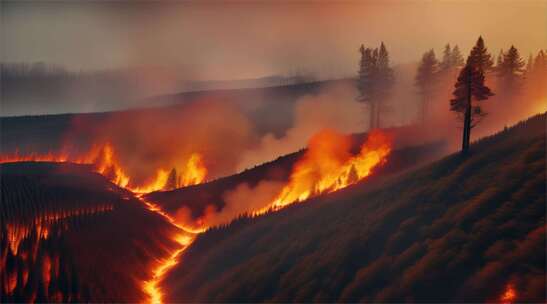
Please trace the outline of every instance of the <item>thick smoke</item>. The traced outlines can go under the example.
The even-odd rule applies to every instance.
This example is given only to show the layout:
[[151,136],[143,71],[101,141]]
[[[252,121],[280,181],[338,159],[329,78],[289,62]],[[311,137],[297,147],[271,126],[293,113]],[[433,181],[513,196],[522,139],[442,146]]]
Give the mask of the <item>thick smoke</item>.
[[228,190],[224,193],[223,198],[225,205],[220,211],[213,205],[208,205],[205,210],[204,215],[196,220],[191,218],[189,209],[185,207],[178,209],[175,217],[178,222],[187,224],[194,223],[199,227],[208,227],[228,224],[240,215],[249,214],[267,207],[279,194],[285,183],[278,181],[260,181],[256,186],[252,187],[245,183],[240,184],[234,189]]
[[91,144],[112,143],[118,160],[132,180],[130,184],[139,186],[151,180],[158,169],[169,171],[173,168],[179,170],[184,167],[192,153],[200,153],[209,172],[208,179],[233,173],[237,164],[238,156],[249,147],[253,140],[253,128],[249,121],[234,104],[223,100],[199,100],[175,108],[161,109],[152,109],[113,113],[104,121],[98,122],[90,118],[81,118],[73,122],[74,130],[66,137],[67,146],[80,140],[83,135],[91,138]]
[[325,128],[333,129],[343,133],[363,132],[366,116],[364,105],[356,101],[357,92],[353,86],[346,84],[338,84],[323,88],[319,94],[315,95],[305,95],[297,100],[294,107],[294,122],[292,127],[286,131],[283,137],[279,138],[273,134],[269,133],[262,137],[258,145],[247,151],[243,154],[238,164],[238,170],[242,170],[264,162],[272,160],[279,156],[288,154],[296,151],[304,147],[309,138],[318,131]]

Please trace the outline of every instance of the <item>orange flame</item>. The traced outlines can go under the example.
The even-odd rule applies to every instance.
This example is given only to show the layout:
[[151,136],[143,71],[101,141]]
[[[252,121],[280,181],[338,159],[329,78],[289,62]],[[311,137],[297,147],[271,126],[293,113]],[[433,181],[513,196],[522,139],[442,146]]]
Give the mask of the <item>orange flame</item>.
[[182,186],[187,186],[199,184],[204,181],[207,174],[207,170],[205,166],[201,154],[193,153],[190,157],[183,172],[181,179]]
[[175,249],[167,259],[160,261],[158,265],[153,270],[151,279],[143,283],[143,290],[148,296],[151,303],[156,304],[162,303],[163,293],[160,285],[161,281],[167,272],[175,266],[179,261],[179,255],[192,243],[195,238],[195,234],[200,232],[192,232],[177,223],[170,215],[165,212],[157,205],[141,198],[141,202],[145,204],[150,211],[154,212],[163,217],[181,231],[172,238],[180,245],[176,250]]
[[[79,164],[92,164],[96,172],[101,174],[120,187],[126,188],[136,193],[147,193],[164,189],[169,178],[169,172],[161,168],[157,169],[154,177],[150,183],[138,186],[132,185],[130,177],[122,167],[114,148],[109,142],[101,145],[95,144],[88,152],[83,155],[74,157],[64,152],[56,153],[38,154],[34,153],[22,155],[17,151],[13,154],[0,155],[0,163],[31,161],[43,162],[47,161],[52,162],[71,162]],[[205,180],[207,172],[202,156],[197,153],[192,153],[186,163],[185,162],[183,173],[176,185],[180,187],[199,184]]]
[[150,302],[154,304],[158,304],[162,303],[163,293],[159,285],[162,279],[168,271],[174,267],[178,262],[178,256],[190,245],[194,238],[183,234],[175,236],[175,240],[182,246],[177,249],[166,259],[160,262],[160,263],[153,271],[153,276],[151,280],[145,281],[143,285],[143,289],[150,299]]
[[515,302],[517,295],[516,291],[513,285],[514,284],[508,283],[510,284],[507,284],[506,288],[500,299],[501,303],[506,304],[510,304],[515,303]]
[[378,131],[373,131],[361,148],[359,153],[354,156],[350,154],[351,146],[350,138],[330,130],[324,130],[313,136],[310,140],[307,151],[303,158],[296,163],[291,174],[289,183],[285,186],[275,200],[267,207],[255,212],[254,215],[258,215],[270,210],[276,210],[293,203],[303,201],[318,194],[332,192],[344,188],[361,180],[370,175],[374,168],[386,162],[387,158],[391,151],[390,141],[386,135]]

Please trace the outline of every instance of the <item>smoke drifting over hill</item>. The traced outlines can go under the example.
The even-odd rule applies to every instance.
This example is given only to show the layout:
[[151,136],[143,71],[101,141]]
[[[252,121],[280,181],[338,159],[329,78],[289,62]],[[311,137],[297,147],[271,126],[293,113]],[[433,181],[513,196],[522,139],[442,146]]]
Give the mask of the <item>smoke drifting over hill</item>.
[[277,137],[271,133],[269,133],[261,137],[258,145],[247,151],[243,154],[238,165],[238,170],[242,170],[250,167],[273,159],[278,156],[288,154],[303,148],[307,140],[315,133],[324,128],[330,128],[346,133],[353,133],[365,131],[365,110],[364,106],[356,101],[356,97],[357,93],[354,87],[348,84],[339,84],[336,85],[324,87],[320,93],[315,95],[306,95],[296,100],[293,111],[294,115],[292,127],[288,129],[282,137]]

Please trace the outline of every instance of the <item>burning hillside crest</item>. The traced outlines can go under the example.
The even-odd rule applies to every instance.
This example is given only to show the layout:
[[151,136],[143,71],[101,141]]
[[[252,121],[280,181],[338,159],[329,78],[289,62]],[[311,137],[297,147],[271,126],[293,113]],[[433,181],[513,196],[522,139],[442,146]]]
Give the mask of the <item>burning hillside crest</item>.
[[[48,162],[70,162],[80,164],[88,164],[93,165],[94,170],[108,179],[113,183],[121,187],[136,193],[146,193],[165,189],[171,183],[170,179],[174,178],[174,188],[183,187],[202,183],[205,179],[208,172],[201,154],[197,153],[192,153],[185,162],[182,156],[183,165],[180,175],[176,175],[176,171],[173,167],[171,174],[162,168],[157,168],[153,179],[143,185],[136,185],[132,183],[132,179],[122,165],[114,147],[111,143],[107,142],[103,144],[94,144],[89,151],[83,154],[75,156],[66,152],[70,149],[62,149],[60,153],[32,154],[20,154],[18,151],[13,154],[5,155],[0,156],[0,163],[29,161]],[[173,178],[173,171],[175,174]]]
[[388,135],[380,131],[372,131],[362,145],[355,151],[351,136],[345,135],[326,129],[315,134],[309,141],[308,147],[304,155],[293,165],[288,181],[270,180],[262,180],[251,186],[247,183],[243,183],[224,193],[223,198],[225,203],[220,211],[217,206],[212,204],[206,207],[202,216],[196,219],[192,217],[188,208],[184,206],[177,211],[175,216],[177,222],[184,223],[185,228],[190,227],[197,232],[212,226],[226,224],[239,216],[246,214],[257,216],[273,210],[277,210],[294,203],[302,202],[312,197],[322,194],[336,191],[358,182],[371,175],[374,169],[386,163],[392,148],[391,140]]
[[351,154],[351,143],[349,137],[338,134],[330,130],[324,130],[312,137],[305,155],[300,161],[296,163],[292,171],[289,182],[269,208],[276,210],[293,203],[303,201],[313,196],[339,190],[357,182],[370,175],[374,168],[385,163],[391,151],[390,139],[383,133],[376,131],[371,132],[365,143],[361,146],[360,151],[356,156]]

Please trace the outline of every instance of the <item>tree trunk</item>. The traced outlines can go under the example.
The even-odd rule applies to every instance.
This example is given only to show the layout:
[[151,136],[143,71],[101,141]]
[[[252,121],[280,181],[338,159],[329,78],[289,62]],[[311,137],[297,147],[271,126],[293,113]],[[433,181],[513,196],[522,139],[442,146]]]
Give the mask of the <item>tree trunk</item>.
[[471,128],[471,119],[472,105],[471,100],[472,96],[471,85],[471,72],[470,70],[468,77],[467,89],[468,89],[467,95],[466,112],[465,110],[464,128],[462,146],[462,153],[465,154],[468,152],[469,148]]
[[427,112],[428,100],[428,96],[424,94],[424,96],[422,96],[422,105],[421,122],[423,124],[425,124]]

